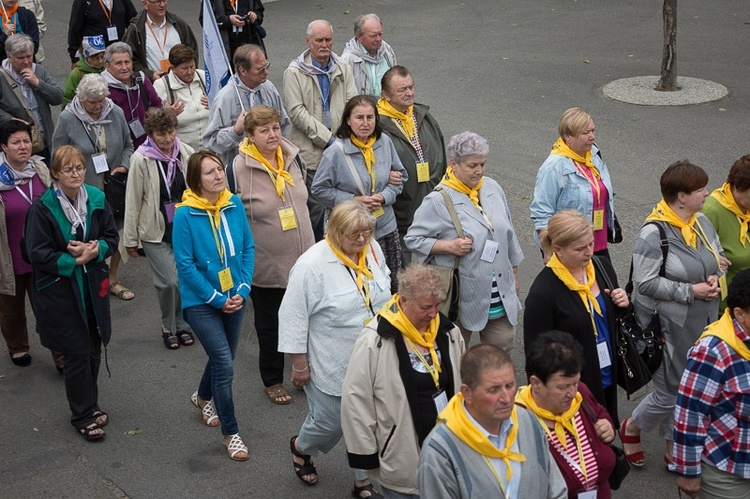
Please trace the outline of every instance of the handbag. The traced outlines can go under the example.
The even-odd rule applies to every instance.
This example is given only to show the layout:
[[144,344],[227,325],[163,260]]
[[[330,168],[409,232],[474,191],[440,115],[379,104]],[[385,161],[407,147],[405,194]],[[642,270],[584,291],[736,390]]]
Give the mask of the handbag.
[[[612,490],[618,490],[630,471],[630,465],[623,449],[614,444],[608,444],[615,456],[615,466],[608,478],[608,482]],[[591,408],[585,400],[582,401],[582,406],[595,425],[597,421],[596,417]]]
[[125,211],[125,200],[127,180],[127,172],[118,172],[113,174],[108,172],[103,175],[104,191],[105,197],[111,208],[115,219],[120,220],[124,219]]
[[[456,321],[460,311],[460,282],[458,269],[459,265],[460,257],[456,256],[452,267],[446,267],[428,263],[440,276],[447,290],[447,294],[440,311],[452,321]],[[453,204],[447,192],[439,186],[434,189],[442,194],[450,216],[459,238],[464,238],[465,236]]]

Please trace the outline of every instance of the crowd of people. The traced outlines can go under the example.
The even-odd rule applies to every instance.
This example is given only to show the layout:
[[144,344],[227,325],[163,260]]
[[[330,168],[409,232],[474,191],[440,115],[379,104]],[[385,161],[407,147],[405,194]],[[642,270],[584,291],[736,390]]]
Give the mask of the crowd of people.
[[[750,495],[750,413],[748,409],[750,358],[750,154],[736,161],[722,186],[709,194],[707,172],[687,160],[672,163],[660,176],[661,198],[644,222],[632,250],[632,293],[621,287],[610,259],[611,244],[622,242],[610,172],[597,144],[593,118],[580,107],[562,113],[555,143],[537,173],[530,210],[543,268],[528,291],[523,316],[523,341],[527,386],[518,387],[512,358],[521,306],[518,270],[524,258],[503,187],[485,174],[491,145],[470,130],[446,139],[427,105],[416,103],[414,77],[396,61],[396,50],[383,40],[383,24],[376,14],[359,15],[341,58],[333,50],[333,29],[327,20],[311,21],[305,33],[307,48],[284,69],[282,93],[269,81],[261,0],[214,0],[210,3],[236,74],[210,103],[196,37],[186,21],[168,10],[168,0],[142,0],[140,13],[129,0],[73,1],[68,41],[72,69],[63,89],[43,67],[40,46],[44,12],[38,0],[2,0],[0,111],[0,326],[12,363],[23,368],[32,364],[24,302],[30,297],[38,335],[63,376],[74,428],[87,440],[103,439],[110,415],[99,406],[98,373],[111,336],[110,295],[127,302],[136,296],[117,275],[128,258],[147,257],[161,314],[160,337],[168,351],[200,343],[208,359],[192,400],[206,426],[219,427],[229,458],[243,462],[251,456],[240,434],[233,399],[234,360],[248,300],[252,300],[262,382],[269,402],[283,406],[293,401],[283,384],[287,353],[293,386],[304,390],[309,414],[289,443],[294,474],[308,487],[319,482],[315,460],[344,438],[355,498],[474,498],[610,498],[617,432],[630,466],[645,466],[641,434],[656,431],[665,442],[664,463],[688,496],[731,498]],[[641,328],[658,312],[665,356],[653,375],[653,389],[622,422],[618,412],[618,319],[633,310]],[[55,123],[51,106],[65,106]]]

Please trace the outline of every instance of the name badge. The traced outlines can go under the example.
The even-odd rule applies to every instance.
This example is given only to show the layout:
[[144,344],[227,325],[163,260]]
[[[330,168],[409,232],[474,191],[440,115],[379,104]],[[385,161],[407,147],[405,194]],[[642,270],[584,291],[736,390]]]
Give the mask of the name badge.
[[499,243],[492,240],[487,240],[485,244],[484,248],[480,257],[481,260],[491,263],[494,262],[495,257],[498,251]]
[[109,172],[109,167],[105,153],[99,153],[92,155],[92,159],[96,173],[99,174]]
[[161,59],[160,62],[161,72],[165,73],[168,72],[171,66],[169,59]]
[[372,211],[372,213],[377,219],[385,214],[384,210],[382,206],[379,206],[376,210]]
[[447,407],[448,401],[447,396],[445,390],[442,389],[433,395],[433,401],[437,410],[438,414]]
[[721,300],[726,300],[728,292],[728,290],[726,274],[723,274],[719,276],[719,281]]
[[416,162],[417,175],[418,183],[427,182],[430,180],[429,166],[429,162]]
[[594,490],[580,491],[578,492],[577,497],[579,499],[596,499],[597,497],[597,491],[595,488]]
[[597,350],[600,368],[605,368],[611,366],[611,360],[607,343],[605,342],[597,343]]
[[281,208],[278,210],[282,229],[282,231],[285,231],[297,228],[296,218],[294,211],[292,207],[288,207],[284,208]]
[[593,215],[593,227],[595,231],[603,229],[604,225],[604,210],[600,209],[598,210],[594,210]]
[[221,288],[222,292],[225,292],[233,288],[233,282],[230,269],[226,268],[218,272],[219,281]]
[[128,123],[130,129],[133,134],[135,138],[140,138],[146,134],[145,130],[143,126],[139,120],[136,119]]
[[107,27],[107,37],[109,42],[113,42],[118,40],[119,36],[118,37],[117,27],[115,26],[111,26]]
[[166,216],[166,222],[168,223],[172,223],[174,218],[176,203],[166,203],[164,204]]

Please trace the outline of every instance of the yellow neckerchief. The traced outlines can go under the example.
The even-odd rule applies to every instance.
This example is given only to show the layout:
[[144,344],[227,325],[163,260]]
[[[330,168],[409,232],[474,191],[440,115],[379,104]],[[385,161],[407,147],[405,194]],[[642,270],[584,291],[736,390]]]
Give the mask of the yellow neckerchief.
[[579,283],[566,266],[557,258],[556,254],[553,254],[546,266],[551,268],[555,275],[572,291],[577,292],[591,318],[592,326],[595,336],[599,336],[595,324],[593,312],[591,306],[599,315],[603,315],[598,302],[592,291],[592,287],[596,281],[595,267],[592,260],[585,268],[586,284]]
[[750,224],[750,210],[746,214],[740,209],[733,196],[730,185],[728,183],[724,183],[722,187],[713,191],[711,196],[718,201],[720,205],[737,217],[740,225],[739,240],[743,247],[746,247],[746,242],[750,240],[750,236],[748,233],[748,224]]
[[565,447],[566,441],[565,429],[574,437],[578,446],[580,447],[580,438],[577,431],[574,420],[575,414],[579,411],[582,400],[582,395],[578,391],[569,409],[560,415],[556,415],[549,411],[538,406],[532,394],[531,385],[527,385],[521,388],[516,396],[516,402],[520,403],[541,419],[555,422],[554,430],[560,443]]
[[740,338],[736,336],[734,322],[730,314],[729,308],[726,308],[721,318],[707,327],[697,341],[708,336],[715,336],[725,342],[733,350],[745,360],[750,361],[750,350]]
[[280,198],[284,201],[284,194],[285,184],[288,183],[292,186],[294,186],[293,180],[291,174],[284,169],[285,165],[284,162],[282,149],[279,145],[276,150],[276,156],[279,167],[278,169],[274,168],[271,164],[260,152],[255,144],[250,142],[247,138],[239,146],[239,151],[259,161],[266,169],[275,185],[276,191]]
[[403,127],[402,131],[408,140],[411,142],[416,132],[416,126],[413,113],[413,105],[409,107],[405,113],[403,113],[394,108],[390,102],[383,98],[378,99],[377,107],[380,114],[395,120],[400,120],[401,127]]
[[436,386],[439,387],[439,375],[442,371],[435,347],[435,340],[437,335],[440,322],[439,314],[431,321],[426,332],[420,333],[405,314],[399,304],[399,294],[394,294],[390,301],[384,305],[378,314],[385,319],[392,325],[401,332],[404,337],[409,341],[424,347],[429,348],[429,352],[432,360],[432,367],[427,363],[420,352],[414,349],[415,354],[419,357],[425,367],[431,375]]
[[338,259],[347,267],[356,272],[356,284],[358,288],[362,292],[366,307],[369,309],[371,305],[369,291],[369,283],[364,279],[372,279],[373,275],[367,265],[366,253],[369,247],[369,243],[360,253],[356,264],[350,259],[338,248],[334,245],[327,234],[325,240]]
[[451,398],[445,409],[438,415],[438,419],[443,420],[448,428],[461,440],[479,454],[485,457],[502,459],[506,467],[506,481],[510,481],[512,477],[511,461],[525,462],[527,458],[522,454],[510,450],[517,437],[518,431],[518,425],[517,406],[513,407],[511,414],[512,426],[506,440],[506,447],[502,450],[495,447],[485,435],[470,421],[463,403],[464,399],[462,393],[458,393]]
[[473,204],[482,212],[483,212],[479,203],[479,191],[483,185],[483,177],[476,186],[472,189],[467,186],[457,178],[455,176],[452,166],[448,166],[447,170],[440,183],[461,193],[468,195]]
[[376,140],[374,136],[370,137],[365,143],[361,142],[354,134],[350,134],[350,141],[361,150],[363,154],[366,167],[371,179],[371,193],[375,192],[376,173],[374,167],[375,161],[375,157],[373,149],[373,146]]
[[231,201],[232,194],[229,190],[225,189],[221,192],[216,204],[212,204],[205,198],[200,196],[190,189],[187,189],[183,194],[182,202],[177,204],[176,208],[186,206],[206,211],[208,213],[217,250],[221,259],[223,260],[223,250],[219,238],[218,232],[220,225],[220,210],[224,207],[232,204]]
[[601,178],[599,173],[596,167],[592,161],[592,153],[589,149],[584,157],[575,152],[566,144],[562,138],[560,138],[554,143],[550,154],[560,155],[571,159],[576,162],[580,163],[591,169],[597,180]]
[[645,220],[646,222],[651,221],[660,221],[668,223],[679,229],[687,245],[697,249],[697,234],[694,226],[697,219],[697,214],[693,214],[687,223],[682,220],[671,208],[663,198],[654,208]]

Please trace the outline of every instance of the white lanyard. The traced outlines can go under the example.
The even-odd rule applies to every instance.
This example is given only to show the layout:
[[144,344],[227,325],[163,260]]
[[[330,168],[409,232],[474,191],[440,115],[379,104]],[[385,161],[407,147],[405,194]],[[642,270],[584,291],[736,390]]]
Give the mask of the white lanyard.
[[15,187],[15,188],[18,192],[29,204],[33,204],[33,178],[29,180],[28,184],[29,188],[29,196],[26,195],[18,185],[13,186]]

